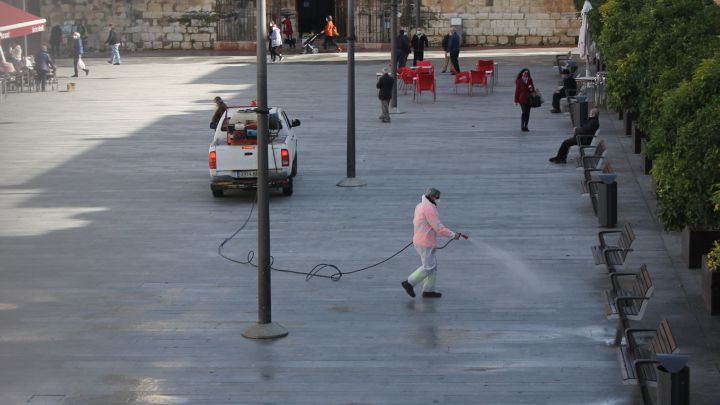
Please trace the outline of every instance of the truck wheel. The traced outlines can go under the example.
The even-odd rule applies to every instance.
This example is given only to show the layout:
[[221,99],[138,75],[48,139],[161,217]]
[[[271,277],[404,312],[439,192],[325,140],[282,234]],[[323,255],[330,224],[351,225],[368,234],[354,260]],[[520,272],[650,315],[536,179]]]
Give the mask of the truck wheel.
[[223,197],[224,193],[225,192],[221,189],[212,189],[212,193],[215,198],[219,198]]
[[290,176],[294,178],[297,174],[297,155],[294,156],[292,168]]
[[282,187],[282,192],[284,196],[291,196],[293,193],[293,182],[292,177],[288,179],[288,181],[287,185]]

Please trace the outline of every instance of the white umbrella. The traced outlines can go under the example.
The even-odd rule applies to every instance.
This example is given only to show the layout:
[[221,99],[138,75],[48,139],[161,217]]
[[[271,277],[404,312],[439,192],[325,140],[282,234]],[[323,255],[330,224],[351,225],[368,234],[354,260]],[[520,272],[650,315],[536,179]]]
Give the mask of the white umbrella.
[[585,76],[588,77],[589,75],[589,54],[587,50],[587,46],[589,42],[588,21],[588,13],[593,8],[589,0],[585,0],[583,7],[581,11],[581,19],[582,19],[578,42],[578,51],[581,58],[585,58],[586,62],[586,71]]

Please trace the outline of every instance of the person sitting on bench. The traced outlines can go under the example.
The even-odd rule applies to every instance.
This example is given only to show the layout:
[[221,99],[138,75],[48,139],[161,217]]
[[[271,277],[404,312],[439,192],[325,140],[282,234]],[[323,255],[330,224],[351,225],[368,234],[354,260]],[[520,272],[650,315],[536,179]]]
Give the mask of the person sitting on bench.
[[563,141],[556,155],[548,160],[553,163],[565,164],[570,146],[578,145],[578,135],[586,135],[580,137],[580,145],[584,146],[590,144],[592,141],[592,135],[594,135],[599,128],[599,108],[593,108],[589,113],[588,121],[582,126],[573,128],[573,135]]
[[576,92],[577,88],[577,84],[575,80],[568,69],[563,69],[561,75],[563,79],[563,85],[556,90],[553,95],[552,104],[553,108],[550,113],[561,113],[560,106],[560,99],[564,98],[568,96],[574,96]]

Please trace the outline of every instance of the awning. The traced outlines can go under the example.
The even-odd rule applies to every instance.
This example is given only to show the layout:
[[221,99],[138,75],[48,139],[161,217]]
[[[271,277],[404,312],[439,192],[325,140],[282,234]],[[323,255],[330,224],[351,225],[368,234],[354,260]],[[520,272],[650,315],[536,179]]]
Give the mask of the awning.
[[46,19],[38,17],[1,1],[0,4],[0,39],[5,39],[22,36],[44,31],[45,27]]

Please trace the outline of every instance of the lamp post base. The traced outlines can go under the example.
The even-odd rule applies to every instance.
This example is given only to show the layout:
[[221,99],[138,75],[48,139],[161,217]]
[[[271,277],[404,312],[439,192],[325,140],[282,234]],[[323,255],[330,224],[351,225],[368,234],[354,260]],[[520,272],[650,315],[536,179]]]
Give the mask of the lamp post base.
[[242,336],[249,339],[272,339],[284,337],[288,335],[288,330],[284,328],[284,327],[277,323],[272,322],[263,324],[257,323],[253,324],[242,332]]
[[357,178],[353,177],[349,177],[344,179],[337,183],[338,188],[339,187],[358,187],[365,186],[368,184],[367,183]]

